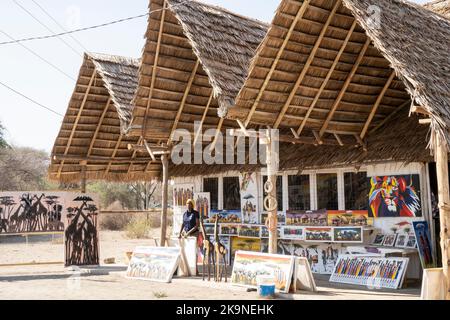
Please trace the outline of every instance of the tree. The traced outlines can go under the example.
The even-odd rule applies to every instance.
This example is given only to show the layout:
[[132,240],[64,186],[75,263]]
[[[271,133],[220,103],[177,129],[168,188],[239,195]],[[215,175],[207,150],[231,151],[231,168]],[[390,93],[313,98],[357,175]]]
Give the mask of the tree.
[[0,190],[15,191],[38,190],[44,190],[56,188],[47,181],[47,169],[50,161],[49,156],[45,151],[36,150],[32,148],[24,147],[17,147],[13,146],[8,148],[0,149]]
[[4,137],[5,131],[5,126],[4,128],[0,121],[0,123],[0,149],[10,148]]

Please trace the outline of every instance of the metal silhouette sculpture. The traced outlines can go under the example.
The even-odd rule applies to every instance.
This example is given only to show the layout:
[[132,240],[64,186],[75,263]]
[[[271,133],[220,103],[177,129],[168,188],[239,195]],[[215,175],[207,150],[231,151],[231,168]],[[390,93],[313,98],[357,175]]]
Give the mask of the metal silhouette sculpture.
[[84,265],[99,265],[98,235],[97,228],[97,221],[98,209],[96,205],[88,202],[94,202],[89,196],[79,196],[72,201],[76,202],[80,202],[82,205],[67,208],[68,225],[65,232],[65,265],[68,266],[75,265],[79,266]]

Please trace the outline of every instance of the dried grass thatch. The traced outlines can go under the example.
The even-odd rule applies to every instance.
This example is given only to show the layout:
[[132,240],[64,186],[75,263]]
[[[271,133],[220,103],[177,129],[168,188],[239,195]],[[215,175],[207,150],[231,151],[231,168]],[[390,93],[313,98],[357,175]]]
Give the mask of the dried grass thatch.
[[[260,22],[237,15],[221,8],[204,4],[196,1],[168,0],[151,0],[149,8],[151,12],[146,37],[146,43],[143,51],[142,64],[139,71],[139,84],[135,100],[132,126],[128,132],[132,135],[141,135],[151,142],[158,143],[168,141],[174,129],[186,129],[193,133],[193,121],[202,121],[204,129],[214,129],[224,127],[234,127],[235,123],[231,121],[221,123],[217,115],[219,109],[225,109],[230,105],[234,104],[234,100],[246,77],[250,61],[266,32],[268,26]],[[168,9],[160,11],[165,4]]]
[[436,13],[438,13],[448,18],[450,18],[450,0],[435,0],[424,4],[424,7]]
[[51,164],[49,168],[49,179],[65,182],[80,182],[82,175],[82,163],[86,160],[86,178],[90,180],[102,179],[116,181],[128,181],[148,179],[159,175],[160,168],[158,164],[149,165],[149,159],[128,150],[128,144],[136,144],[138,138],[125,136],[123,132],[131,118],[132,107],[131,102],[137,86],[137,77],[139,60],[123,57],[91,53],[85,54],[76,85],[60,130],[53,147]]

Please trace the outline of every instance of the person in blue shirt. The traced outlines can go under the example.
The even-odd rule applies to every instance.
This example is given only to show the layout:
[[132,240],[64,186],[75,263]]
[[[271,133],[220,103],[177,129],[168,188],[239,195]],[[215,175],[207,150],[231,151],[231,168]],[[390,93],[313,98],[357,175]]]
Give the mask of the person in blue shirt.
[[199,219],[200,219],[199,212],[194,209],[194,202],[192,199],[188,199],[186,203],[187,207],[188,207],[187,211],[183,214],[183,220],[181,228],[179,235],[179,238],[196,237],[198,237],[200,224]]

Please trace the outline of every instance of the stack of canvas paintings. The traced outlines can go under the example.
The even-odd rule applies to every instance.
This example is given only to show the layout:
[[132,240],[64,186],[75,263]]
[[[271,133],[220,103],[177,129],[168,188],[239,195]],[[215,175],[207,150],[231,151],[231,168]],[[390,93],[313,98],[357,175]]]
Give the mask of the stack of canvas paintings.
[[325,210],[308,211],[304,210],[288,210],[286,213],[286,225],[307,226],[327,226],[327,211]]
[[257,276],[268,276],[273,277],[276,289],[280,292],[288,293],[290,286],[293,273],[294,263],[294,257],[290,256],[241,251],[236,251],[235,256],[231,280],[232,284],[237,285],[255,288],[257,287]]
[[177,268],[180,260],[180,255],[181,253],[180,248],[168,247],[145,247],[141,246],[135,248],[126,273],[126,277],[129,278],[154,281],[159,282],[171,282],[173,275]]
[[391,258],[369,257],[365,257],[349,255],[341,255],[336,264],[333,272],[330,278],[330,282],[342,283],[367,286],[373,288],[381,288],[398,289],[402,284],[406,271],[409,259],[407,258]]

